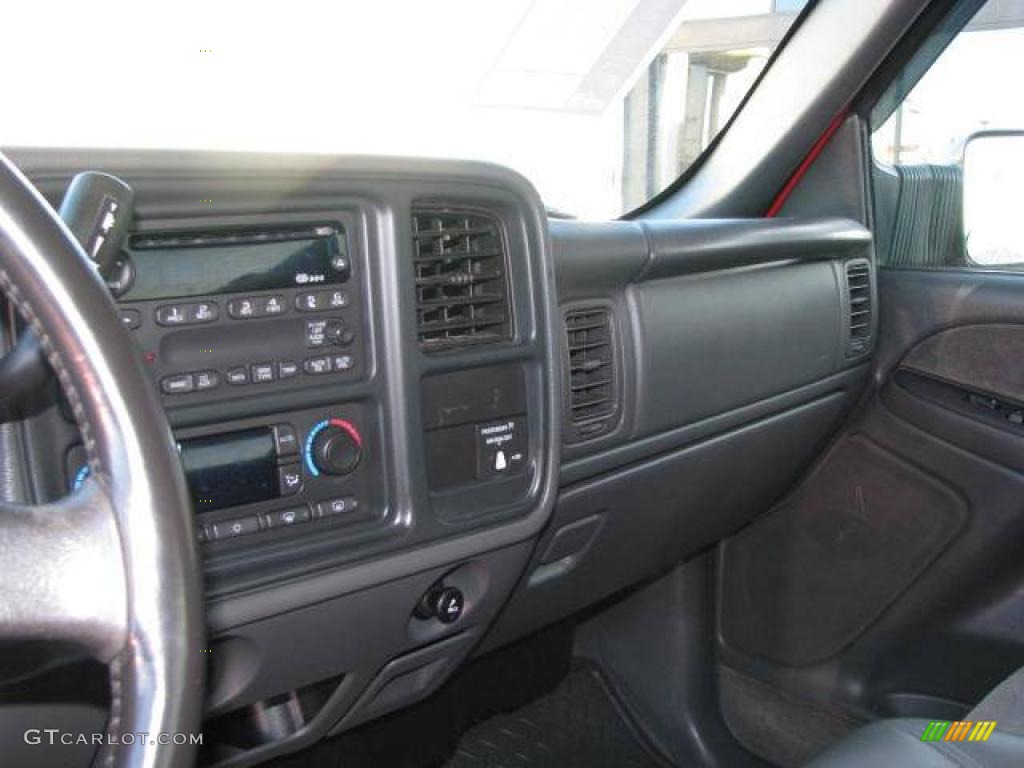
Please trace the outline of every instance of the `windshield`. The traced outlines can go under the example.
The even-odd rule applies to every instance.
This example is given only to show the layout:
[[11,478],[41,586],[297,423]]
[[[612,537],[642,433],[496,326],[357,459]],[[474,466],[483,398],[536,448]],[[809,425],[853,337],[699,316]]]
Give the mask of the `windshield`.
[[180,148],[450,157],[493,161],[517,169],[535,184],[548,206],[582,218],[613,218],[648,201],[690,165],[729,119],[806,0],[516,0],[498,3],[469,0],[338,2],[223,0],[159,2],[20,2],[5,9],[5,41],[0,50],[0,66],[5,73],[0,146]]

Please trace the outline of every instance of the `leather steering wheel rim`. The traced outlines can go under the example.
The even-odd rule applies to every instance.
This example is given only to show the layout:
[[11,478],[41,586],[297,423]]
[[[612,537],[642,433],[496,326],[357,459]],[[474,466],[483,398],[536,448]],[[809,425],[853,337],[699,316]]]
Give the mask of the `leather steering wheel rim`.
[[0,504],[0,549],[6,556],[0,568],[0,638],[39,641],[89,654],[110,665],[111,709],[104,746],[97,752],[96,764],[113,768],[172,767],[192,765],[202,712],[204,622],[200,575],[188,492],[173,437],[156,393],[103,281],[49,204],[4,155],[0,154],[0,288],[36,333],[78,422],[91,471],[82,489],[58,503],[33,506]]

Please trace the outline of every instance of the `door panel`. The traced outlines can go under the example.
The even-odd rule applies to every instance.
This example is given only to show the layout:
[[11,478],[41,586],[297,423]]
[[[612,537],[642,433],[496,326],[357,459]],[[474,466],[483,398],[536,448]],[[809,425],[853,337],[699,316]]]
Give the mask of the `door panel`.
[[881,270],[879,284],[883,309],[888,309],[879,344],[879,380],[883,382],[880,401],[894,414],[934,436],[1017,472],[1024,472],[1024,415],[1020,412],[1024,396],[1024,275],[961,271]]
[[966,325],[938,332],[913,347],[901,361],[900,368],[909,373],[938,380],[958,389],[986,392],[996,397],[1024,402],[1024,325],[992,324],[988,325]]
[[766,517],[727,542],[721,549],[720,655],[725,666],[760,679],[844,717],[867,719],[882,716],[956,717],[963,714],[993,686],[1024,663],[1024,564],[1019,551],[1024,532],[1024,430],[1009,417],[1020,405],[1022,359],[1016,351],[1024,336],[1024,276],[969,271],[882,270],[879,274],[880,320],[875,386],[832,447],[798,489]]

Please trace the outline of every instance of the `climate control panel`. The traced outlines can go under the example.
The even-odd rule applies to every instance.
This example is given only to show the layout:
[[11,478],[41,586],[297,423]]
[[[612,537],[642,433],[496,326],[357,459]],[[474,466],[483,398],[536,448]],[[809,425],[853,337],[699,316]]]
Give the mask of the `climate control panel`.
[[[315,410],[288,414],[289,422],[273,424],[272,431],[278,476],[276,497],[256,504],[228,508],[199,516],[203,535],[208,542],[221,542],[268,532],[314,533],[327,526],[349,526],[356,531],[381,522],[384,515],[382,469],[363,459],[370,452],[378,429],[374,409],[359,405],[342,405],[332,413]],[[183,457],[187,463],[188,441],[184,441]],[[239,450],[235,450],[233,465],[237,467]]]
[[[326,412],[315,409],[176,432],[182,462],[191,492],[200,541],[213,548],[249,545],[271,540],[275,535],[296,536],[306,533],[321,533],[327,528],[342,527],[356,535],[384,523],[387,509],[383,467],[380,463],[378,409],[365,404],[345,404]],[[88,474],[83,448],[78,444],[70,449],[65,459],[67,489],[74,493]]]

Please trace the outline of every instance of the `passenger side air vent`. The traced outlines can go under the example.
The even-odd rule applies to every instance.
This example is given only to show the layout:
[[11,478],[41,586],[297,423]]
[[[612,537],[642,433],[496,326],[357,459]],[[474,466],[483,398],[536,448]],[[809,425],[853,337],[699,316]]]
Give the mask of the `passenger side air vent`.
[[846,274],[849,318],[849,334],[847,348],[847,356],[854,357],[863,354],[870,348],[871,340],[873,304],[872,300],[871,268],[869,262],[863,260],[849,261],[845,267]]
[[588,425],[575,430],[579,438],[594,436],[604,431],[617,409],[616,361],[614,351],[610,310],[606,308],[588,308],[569,312],[566,316],[569,375],[569,420],[572,425]]
[[507,253],[501,225],[495,217],[477,212],[415,209],[412,214],[418,338],[422,348],[428,352],[470,345],[496,342],[511,338],[512,327],[507,274]]

